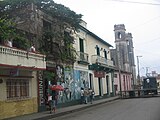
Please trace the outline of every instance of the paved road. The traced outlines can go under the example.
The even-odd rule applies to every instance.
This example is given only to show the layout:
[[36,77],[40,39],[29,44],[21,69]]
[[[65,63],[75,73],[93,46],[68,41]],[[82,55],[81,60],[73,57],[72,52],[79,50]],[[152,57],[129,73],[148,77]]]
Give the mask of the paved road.
[[160,97],[153,97],[151,98],[145,98],[129,99],[119,100],[101,105],[93,107],[77,112],[66,115],[61,117],[50,119],[51,120],[160,120]]

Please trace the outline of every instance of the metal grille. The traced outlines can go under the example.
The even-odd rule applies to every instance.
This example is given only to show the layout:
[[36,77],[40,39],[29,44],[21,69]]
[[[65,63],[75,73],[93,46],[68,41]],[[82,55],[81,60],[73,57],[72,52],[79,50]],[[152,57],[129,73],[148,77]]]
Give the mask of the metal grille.
[[29,97],[29,80],[20,79],[16,80],[18,79],[8,79],[6,83],[7,91],[7,99],[20,99]]

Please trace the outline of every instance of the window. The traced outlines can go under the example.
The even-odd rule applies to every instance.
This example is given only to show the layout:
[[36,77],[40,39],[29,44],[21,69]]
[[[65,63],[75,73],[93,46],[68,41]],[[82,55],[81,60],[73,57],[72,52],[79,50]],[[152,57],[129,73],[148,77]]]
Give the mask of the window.
[[84,43],[83,39],[79,38],[80,48],[80,52],[83,52],[84,54]]
[[6,83],[7,91],[7,99],[12,99],[19,98],[17,99],[25,98],[29,97],[29,80],[20,79],[16,80],[18,79],[8,79]]
[[96,45],[97,55],[100,56],[100,47],[99,49],[98,45]]
[[107,60],[107,52],[104,48],[104,56]]
[[121,33],[119,31],[118,33],[118,39],[121,39],[122,37]]
[[114,74],[114,78],[117,78],[117,74]]
[[83,60],[81,61],[85,60],[84,51],[84,40],[80,38],[79,37],[79,41],[80,45],[79,43],[80,47],[80,60]]

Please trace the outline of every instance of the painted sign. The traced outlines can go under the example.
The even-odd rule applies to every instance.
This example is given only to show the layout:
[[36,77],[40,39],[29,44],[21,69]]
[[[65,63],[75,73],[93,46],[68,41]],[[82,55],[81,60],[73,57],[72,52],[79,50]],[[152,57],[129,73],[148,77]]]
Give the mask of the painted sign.
[[103,78],[105,77],[105,72],[101,71],[94,71],[94,77]]
[[45,101],[44,100],[44,92],[43,79],[43,72],[42,71],[38,71],[38,87],[39,99],[39,103],[40,107]]

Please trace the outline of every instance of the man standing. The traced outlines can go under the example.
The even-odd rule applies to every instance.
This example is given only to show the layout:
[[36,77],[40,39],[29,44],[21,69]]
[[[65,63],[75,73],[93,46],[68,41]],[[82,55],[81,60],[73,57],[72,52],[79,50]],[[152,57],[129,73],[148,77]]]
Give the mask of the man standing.
[[84,102],[84,90],[85,89],[81,88],[81,104],[85,103]]
[[50,113],[54,112],[55,114],[57,104],[58,100],[57,102],[58,98],[58,91],[54,90],[53,90],[51,94],[52,98],[53,99],[49,101],[50,109]]
[[90,101],[92,105],[93,101],[94,95],[95,93],[93,92],[95,91],[90,88],[89,91]]
[[84,100],[86,105],[88,102],[87,98],[88,100],[88,89],[86,87],[84,90]]

